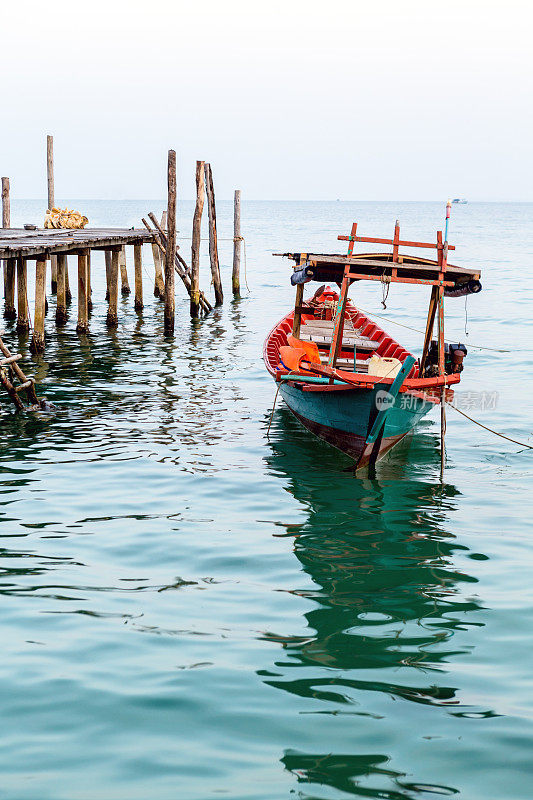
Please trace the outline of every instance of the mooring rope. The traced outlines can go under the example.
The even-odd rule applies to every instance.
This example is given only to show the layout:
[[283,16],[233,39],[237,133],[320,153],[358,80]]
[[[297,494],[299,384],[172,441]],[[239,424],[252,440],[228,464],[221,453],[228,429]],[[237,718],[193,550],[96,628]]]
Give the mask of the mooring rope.
[[386,302],[389,294],[391,281],[391,276],[387,276],[384,271],[381,277],[382,291],[382,305],[384,309],[388,309],[387,308]]
[[[366,314],[371,318],[376,317],[396,325],[413,331],[422,334],[426,332],[408,325],[396,321],[389,317],[385,317],[374,312],[367,311],[359,306],[356,306],[357,310],[361,311]],[[500,353],[509,353],[513,351],[509,350],[477,345],[469,342],[469,346],[478,349],[487,350]]]
[[481,423],[468,415],[452,403],[446,401],[453,409],[457,411],[465,417],[479,426],[492,433],[504,439],[528,449],[533,449],[533,446],[513,439],[486,426]]
[[279,392],[281,387],[281,382],[280,380],[275,396],[273,406],[270,417],[266,435],[268,439],[269,438],[269,434],[275,408],[278,395]]

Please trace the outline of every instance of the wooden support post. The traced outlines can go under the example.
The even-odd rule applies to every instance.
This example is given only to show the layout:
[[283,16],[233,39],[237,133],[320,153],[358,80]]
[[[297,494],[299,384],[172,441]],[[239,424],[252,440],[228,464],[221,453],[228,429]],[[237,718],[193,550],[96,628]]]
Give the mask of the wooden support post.
[[112,251],[106,249],[105,254],[105,260],[106,282],[106,290],[105,299],[108,303],[110,295],[109,291],[111,271],[111,267]]
[[78,319],[76,329],[76,333],[89,333],[88,316],[87,269],[88,250],[78,253]]
[[212,172],[210,164],[206,162],[205,167],[205,182],[208,205],[209,227],[209,249],[211,269],[215,295],[215,305],[221,305],[223,302],[223,293],[219,266],[217,236],[215,199]]
[[304,284],[297,284],[296,290],[295,305],[295,309],[294,313],[293,322],[292,335],[297,338],[298,338],[300,334],[301,318],[301,308],[303,300]]
[[242,239],[241,234],[240,214],[241,202],[241,190],[235,190],[234,197],[234,242],[233,259],[232,282],[232,289],[234,297],[240,297],[240,272],[241,250],[241,243]]
[[[16,319],[16,312],[14,304],[15,290],[15,272],[14,261],[9,259],[4,261],[4,317],[7,319]],[[8,177],[2,177],[2,228],[10,228],[10,182]]]
[[61,326],[65,324],[67,320],[66,280],[67,274],[67,254],[59,254],[57,257],[57,295],[56,318],[56,325]]
[[2,177],[1,181],[2,183],[1,198],[2,196],[2,228],[10,228],[10,182],[8,177]]
[[[155,271],[154,290],[154,296],[164,300],[164,289],[163,262],[160,249],[156,242],[152,242],[152,251]],[[164,211],[161,218],[161,228],[165,231],[167,223],[167,212]]]
[[332,340],[328,361],[330,367],[335,368],[338,355],[341,350],[345,317],[345,312],[348,292],[350,285],[350,279],[348,275],[350,267],[346,265],[336,310]]
[[51,269],[51,294],[53,295],[57,293],[57,255],[50,255]]
[[92,296],[91,277],[91,253],[90,248],[87,252],[87,306],[88,312],[91,312],[93,308]]
[[432,288],[428,312],[423,350],[420,362],[420,377],[423,377],[425,365],[433,333],[435,314],[436,314],[438,295],[438,286],[433,286]]
[[29,319],[29,311],[27,289],[27,260],[19,257],[17,260],[17,302],[18,306],[17,331],[22,332],[27,332],[30,326]]
[[47,192],[48,208],[50,212],[55,205],[54,172],[53,138],[53,135],[47,135]]
[[5,294],[4,317],[11,320],[16,319],[15,298],[16,261],[14,258],[9,258],[4,263],[4,282]]
[[[293,321],[292,335],[298,338],[300,334],[301,318],[301,311],[303,300],[304,288],[304,284],[297,284],[296,290],[295,305]],[[303,268],[307,258],[307,253],[301,253],[300,256],[299,265],[300,269]]]
[[108,281],[109,303],[106,323],[108,327],[118,327],[118,286],[119,264],[119,258],[120,250],[113,250],[111,254],[108,277]]
[[126,251],[125,246],[122,246],[119,257],[120,268],[121,284],[121,294],[124,296],[131,294],[131,290],[129,284],[127,272],[126,259]]
[[35,294],[35,305],[33,333],[30,348],[33,353],[43,352],[45,347],[45,332],[44,328],[46,295],[46,267],[47,261],[44,255],[37,256],[36,265]]
[[142,244],[134,244],[134,277],[135,293],[134,306],[135,310],[139,311],[143,309],[143,300],[142,277]]
[[72,300],[72,296],[70,288],[69,280],[68,257],[67,255],[65,263],[65,290],[66,302],[67,306],[71,304]]
[[[53,143],[53,136],[47,134],[47,194],[48,210],[52,210],[55,205],[54,168]],[[51,257],[51,294],[56,294],[57,290],[57,256],[53,255]]]
[[174,277],[176,250],[176,196],[177,192],[176,179],[176,154],[174,150],[169,150],[168,155],[167,188],[167,207],[168,221],[167,242],[165,256],[165,294],[164,329],[166,334],[173,334],[175,323],[175,287]]
[[399,220],[396,220],[394,233],[393,244],[393,259],[392,257],[393,262],[398,262],[399,254],[400,229]]
[[191,279],[190,302],[190,316],[196,319],[199,315],[200,303],[199,276],[201,237],[201,221],[204,204],[204,185],[205,161],[196,161],[196,203],[193,221],[191,252]]

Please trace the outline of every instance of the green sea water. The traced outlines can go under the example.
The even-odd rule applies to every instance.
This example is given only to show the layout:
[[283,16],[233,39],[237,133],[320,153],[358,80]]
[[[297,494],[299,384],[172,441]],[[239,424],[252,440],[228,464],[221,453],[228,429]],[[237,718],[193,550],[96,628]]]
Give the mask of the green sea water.
[[[362,235],[389,235],[398,216],[407,239],[433,237],[445,210],[437,203],[242,203],[249,289],[240,301],[230,301],[231,205],[220,200],[218,212],[225,304],[204,320],[190,322],[186,300],[178,284],[176,336],[164,339],[162,305],[153,297],[150,249],[145,247],[145,310],[136,315],[131,297],[119,300],[120,328],[110,333],[105,326],[103,259],[93,257],[93,310],[89,337],[75,335],[75,297],[67,326],[58,333],[53,324],[55,298],[49,297],[46,354],[34,360],[8,321],[5,336],[54,408],[46,413],[16,414],[1,400],[0,545],[1,549],[0,796],[14,800],[198,800],[221,796],[237,800],[379,798],[421,800],[450,796],[473,800],[530,800],[533,780],[533,619],[530,451],[496,438],[449,409],[445,481],[439,484],[439,429],[436,411],[380,464],[373,479],[351,475],[348,458],[306,433],[279,400],[266,436],[276,388],[262,365],[262,340],[292,302],[287,265],[271,252],[337,250],[336,236],[357,220]],[[450,239],[458,246],[452,261],[482,268],[484,292],[467,300],[451,298],[447,305],[448,339],[465,341],[469,351],[458,396],[467,414],[518,439],[531,442],[531,289],[522,276],[530,271],[532,204],[470,204],[454,208]],[[423,329],[426,290],[393,286],[383,310],[379,284],[353,288],[353,302],[390,320],[381,324],[418,355],[422,335],[392,322]],[[98,225],[133,225],[159,202],[68,201]],[[13,202],[12,225],[40,221],[42,202]],[[186,203],[179,212],[182,254],[188,258],[192,208]],[[204,252],[202,284],[210,285]],[[71,284],[75,290],[75,259],[71,259]]]

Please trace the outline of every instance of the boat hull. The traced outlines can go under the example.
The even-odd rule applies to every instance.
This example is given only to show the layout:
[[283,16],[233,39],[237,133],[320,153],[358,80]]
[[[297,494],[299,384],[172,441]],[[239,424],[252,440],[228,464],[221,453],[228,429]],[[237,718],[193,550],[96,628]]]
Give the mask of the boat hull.
[[388,401],[387,384],[376,384],[372,389],[336,391],[307,391],[295,384],[282,384],[280,391],[287,406],[298,420],[312,433],[354,459],[357,469],[365,467],[371,459],[377,461],[412,430],[419,420],[431,409],[433,404],[411,394],[402,394],[397,396],[388,411],[382,435],[375,444],[367,444],[366,441],[374,420],[383,403]]

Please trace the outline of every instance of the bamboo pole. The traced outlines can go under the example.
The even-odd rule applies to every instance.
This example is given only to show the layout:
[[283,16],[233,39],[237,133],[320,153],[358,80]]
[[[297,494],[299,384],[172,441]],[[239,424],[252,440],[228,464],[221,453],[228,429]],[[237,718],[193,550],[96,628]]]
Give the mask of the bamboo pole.
[[88,302],[87,267],[88,251],[84,250],[78,254],[78,319],[76,329],[76,333],[89,333],[88,316]]
[[135,290],[134,308],[138,311],[143,310],[143,299],[142,276],[142,244],[134,244],[134,268]]
[[118,327],[118,287],[119,265],[119,256],[120,250],[115,249],[111,253],[108,281],[109,293],[109,303],[106,323],[108,327]]
[[66,282],[67,270],[67,254],[59,254],[57,257],[57,294],[56,317],[56,325],[61,326],[65,324],[67,320]]
[[120,268],[121,284],[121,294],[124,296],[131,294],[127,272],[126,257],[126,251],[125,246],[122,246],[119,257]]
[[19,257],[17,260],[17,302],[18,306],[17,325],[17,331],[21,332],[27,332],[30,326],[29,319],[29,312],[27,290],[27,260]]
[[209,246],[210,262],[215,295],[215,305],[221,305],[223,302],[223,294],[219,264],[217,238],[215,199],[212,172],[210,164],[206,162],[205,167],[205,182],[208,205],[209,227]]
[[45,333],[44,329],[46,294],[46,265],[47,263],[45,255],[38,255],[36,262],[35,301],[34,322],[32,339],[30,344],[30,348],[33,353],[43,352],[45,348]]
[[175,297],[174,278],[176,243],[176,155],[174,150],[169,150],[168,155],[167,188],[167,208],[168,218],[167,243],[165,257],[165,295],[164,328],[166,334],[173,334],[175,324]]
[[[160,225],[152,211],[148,215],[160,236],[163,247],[164,250],[166,247],[167,238],[164,229],[166,226],[166,212],[163,213],[161,223]],[[178,245],[176,245],[176,252],[175,269],[178,274],[182,272],[187,276],[190,272],[190,268],[180,254]]]
[[234,297],[240,298],[240,273],[241,251],[241,220],[240,216],[241,202],[241,190],[235,190],[234,197],[234,240],[233,259],[232,282],[232,289]]
[[199,315],[200,303],[199,291],[199,278],[201,235],[201,221],[204,203],[204,194],[205,162],[201,161],[196,161],[196,188],[197,196],[193,222],[191,252],[191,281],[190,304],[190,316],[196,319]]
[[[37,405],[39,402],[35,392],[35,385],[33,379],[28,379],[20,367],[17,362],[18,358],[12,361],[11,368],[21,384],[25,384],[25,390],[29,402]],[[10,352],[0,337],[0,351],[6,359],[12,357]]]
[[[7,319],[16,319],[16,313],[14,301],[15,299],[15,261],[11,259],[4,260],[4,317]],[[10,228],[10,182],[8,177],[2,177],[2,228]]]

